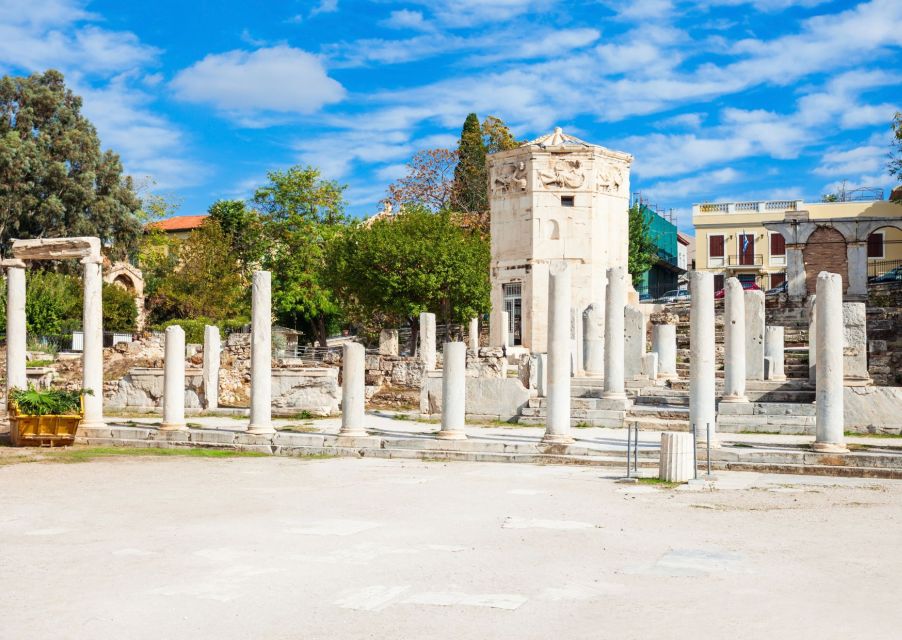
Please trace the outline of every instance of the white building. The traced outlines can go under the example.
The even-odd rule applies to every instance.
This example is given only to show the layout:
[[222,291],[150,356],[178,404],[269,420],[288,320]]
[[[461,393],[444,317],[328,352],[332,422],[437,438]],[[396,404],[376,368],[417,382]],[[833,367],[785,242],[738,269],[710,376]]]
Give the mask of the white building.
[[604,301],[605,271],[610,266],[627,265],[630,155],[591,144],[557,130],[514,149],[493,154],[488,158],[491,218],[491,272],[492,290],[491,343],[500,345],[502,312],[509,313],[508,346],[524,346],[534,352],[546,352],[548,276],[551,261],[567,260],[573,269],[572,298],[574,309],[581,313],[590,303]]

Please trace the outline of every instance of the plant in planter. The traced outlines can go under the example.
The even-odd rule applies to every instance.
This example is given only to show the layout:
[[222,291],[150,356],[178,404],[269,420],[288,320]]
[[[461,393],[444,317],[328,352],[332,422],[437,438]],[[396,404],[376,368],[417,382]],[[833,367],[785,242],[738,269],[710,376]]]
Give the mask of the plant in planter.
[[9,396],[9,412],[12,444],[16,446],[32,445],[47,446],[67,445],[74,442],[77,427],[83,416],[83,395],[94,394],[92,390],[67,391],[58,389],[38,390],[30,385],[28,389],[11,389]]

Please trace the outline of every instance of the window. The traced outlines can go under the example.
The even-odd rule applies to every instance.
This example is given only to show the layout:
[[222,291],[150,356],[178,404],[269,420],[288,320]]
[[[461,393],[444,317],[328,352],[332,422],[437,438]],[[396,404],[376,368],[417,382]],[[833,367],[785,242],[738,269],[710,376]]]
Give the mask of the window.
[[574,207],[574,196],[561,196],[561,207]]
[[869,235],[867,247],[867,258],[884,258],[884,232],[874,232]]
[[714,274],[714,288],[715,292],[719,291],[724,289],[725,283],[725,276],[722,274]]
[[785,273],[771,273],[770,276],[770,288],[775,288],[779,286],[785,282],[786,278]]
[[743,285],[756,283],[756,278],[755,274],[737,274],[737,278]]
[[723,235],[709,235],[708,238],[709,247],[708,258],[708,262],[709,266],[724,266],[724,249],[725,247]]
[[785,238],[779,232],[772,232],[770,235],[770,255],[769,262],[773,265],[786,265],[786,249]]

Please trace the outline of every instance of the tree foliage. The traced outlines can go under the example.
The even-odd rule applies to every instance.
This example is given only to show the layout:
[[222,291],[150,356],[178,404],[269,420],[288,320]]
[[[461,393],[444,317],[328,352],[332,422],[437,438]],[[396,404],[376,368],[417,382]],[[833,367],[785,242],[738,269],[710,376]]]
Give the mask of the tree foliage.
[[646,210],[637,202],[629,208],[629,241],[628,270],[631,275],[634,286],[638,286],[641,281],[641,276],[657,262],[657,249],[651,231],[651,220],[646,214]]
[[458,163],[455,169],[451,205],[456,210],[468,213],[482,212],[488,210],[488,195],[487,191],[488,179],[486,165],[486,148],[479,120],[474,112],[467,116],[462,129],[458,149]]
[[155,284],[153,292],[148,294],[151,322],[157,323],[174,318],[195,318],[203,316],[218,321],[240,317],[248,318],[249,307],[248,284],[239,267],[238,261],[229,248],[229,239],[216,220],[207,220],[183,242],[169,245],[167,256],[152,254],[162,262],[173,263],[172,270],[160,278]]
[[423,206],[433,211],[438,211],[450,206],[454,175],[458,157],[456,150],[438,148],[418,151],[407,164],[407,174],[388,187],[388,199],[398,207],[408,204]]
[[7,255],[11,239],[90,235],[100,237],[108,253],[114,258],[125,257],[136,245],[142,227],[135,215],[140,206],[130,178],[122,176],[120,157],[111,151],[102,152],[96,130],[81,113],[81,99],[66,88],[62,74],[52,70],[28,77],[3,76],[0,80],[0,252]]
[[276,171],[268,174],[269,183],[256,190],[253,201],[265,216],[269,248],[263,265],[272,272],[273,281],[279,284],[273,291],[273,307],[281,322],[315,336],[321,345],[325,346],[330,323],[339,315],[341,308],[332,291],[324,281],[327,258],[326,247],[347,221],[344,211],[345,202],[343,193],[346,187],[333,181],[323,179],[317,169],[309,167],[291,167],[285,172]]
[[522,144],[516,140],[506,123],[501,119],[490,115],[485,118],[481,125],[484,146],[487,154],[513,149]]
[[356,305],[363,319],[378,318],[381,322],[414,324],[420,312],[434,312],[445,322],[464,323],[476,315],[487,312],[490,306],[489,260],[490,252],[488,243],[482,235],[458,227],[448,212],[433,213],[422,207],[407,206],[397,217],[377,221],[370,226],[356,225],[350,227],[333,241],[329,276],[330,282],[342,299]]
[[220,227],[229,240],[229,247],[233,255],[238,261],[245,276],[249,277],[254,269],[260,265],[267,248],[267,241],[263,221],[257,212],[248,208],[245,202],[240,200],[219,200],[209,207],[208,212],[210,219],[218,223]]

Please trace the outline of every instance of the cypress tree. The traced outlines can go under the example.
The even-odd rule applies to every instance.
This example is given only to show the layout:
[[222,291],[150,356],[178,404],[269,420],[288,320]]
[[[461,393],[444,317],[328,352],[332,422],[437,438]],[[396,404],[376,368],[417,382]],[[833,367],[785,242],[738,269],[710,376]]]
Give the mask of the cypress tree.
[[467,117],[463,126],[458,148],[458,164],[455,170],[454,185],[452,196],[452,206],[457,210],[468,213],[485,212],[488,208],[487,186],[488,180],[486,165],[486,149],[479,120],[475,113],[471,113]]

